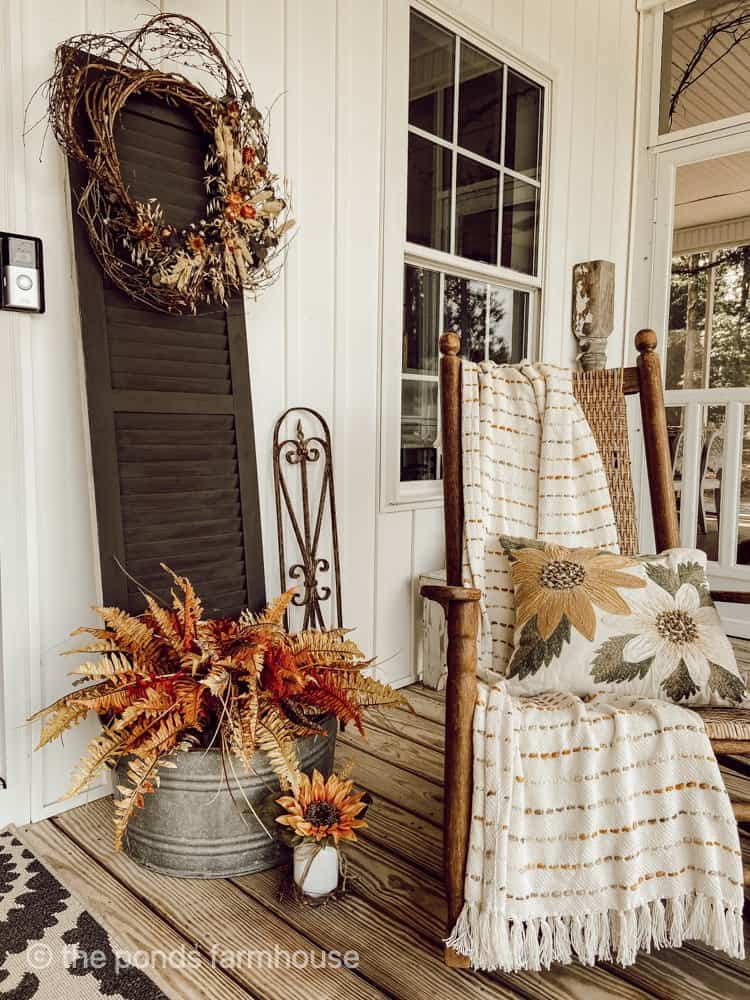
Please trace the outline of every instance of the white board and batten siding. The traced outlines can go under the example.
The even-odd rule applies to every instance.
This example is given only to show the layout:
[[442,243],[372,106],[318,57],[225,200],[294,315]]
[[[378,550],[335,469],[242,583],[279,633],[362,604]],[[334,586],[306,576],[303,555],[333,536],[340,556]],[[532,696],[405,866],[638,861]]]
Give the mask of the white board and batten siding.
[[[439,499],[432,506],[381,507],[380,478],[380,365],[382,337],[400,338],[400,328],[381,314],[382,268],[402,268],[401,259],[382,259],[382,222],[387,194],[383,151],[390,110],[384,100],[388,55],[385,42],[389,12],[408,0],[163,0],[162,8],[190,14],[219,36],[245,65],[261,107],[271,106],[272,165],[290,178],[298,229],[279,283],[246,307],[268,592],[279,589],[271,455],[272,424],[288,405],[309,405],[326,415],[332,429],[342,556],[344,616],[366,651],[380,657],[379,676],[401,686],[415,678],[416,642],[414,577],[443,562],[442,515]],[[130,29],[149,6],[138,0],[5,0],[0,5],[0,52],[6,84],[0,97],[0,184],[3,228],[43,237],[45,244],[48,312],[42,318],[0,314],[4,377],[2,435],[4,482],[0,502],[3,690],[6,722],[0,747],[0,772],[9,778],[9,791],[0,793],[0,821],[38,819],[83,801],[56,802],[91,731],[82,725],[61,744],[32,756],[32,732],[19,726],[27,713],[67,689],[66,664],[58,656],[72,627],[92,620],[90,608],[101,596],[69,204],[63,159],[49,136],[40,161],[41,128],[22,141],[24,107],[37,85],[50,74],[55,44],[77,32]],[[471,0],[450,4],[434,3],[495,43],[513,49],[552,77],[549,191],[541,351],[546,360],[570,362],[576,350],[569,331],[571,270],[575,262],[601,257],[614,260],[617,268],[616,329],[609,346],[611,363],[619,363],[623,353],[636,58],[637,17],[632,0]],[[39,100],[31,108],[32,121],[44,111]]]

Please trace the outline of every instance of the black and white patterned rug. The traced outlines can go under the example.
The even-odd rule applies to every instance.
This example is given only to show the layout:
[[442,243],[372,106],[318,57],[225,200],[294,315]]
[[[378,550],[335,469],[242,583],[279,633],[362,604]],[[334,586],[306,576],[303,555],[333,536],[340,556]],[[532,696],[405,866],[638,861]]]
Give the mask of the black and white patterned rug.
[[0,1000],[87,1000],[104,996],[118,1000],[168,1000],[144,973],[127,962],[125,954],[108,932],[87,912],[73,894],[64,887],[21,841],[15,830],[0,831]]

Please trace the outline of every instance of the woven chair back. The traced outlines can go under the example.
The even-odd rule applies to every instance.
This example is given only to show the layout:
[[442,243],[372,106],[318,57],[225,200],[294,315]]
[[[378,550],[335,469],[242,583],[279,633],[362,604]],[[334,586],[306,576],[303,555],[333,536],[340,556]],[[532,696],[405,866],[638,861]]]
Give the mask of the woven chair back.
[[634,556],[638,550],[638,535],[628,435],[626,397],[623,388],[623,369],[608,369],[575,373],[573,377],[574,393],[586,416],[601,455],[608,480],[621,553]]

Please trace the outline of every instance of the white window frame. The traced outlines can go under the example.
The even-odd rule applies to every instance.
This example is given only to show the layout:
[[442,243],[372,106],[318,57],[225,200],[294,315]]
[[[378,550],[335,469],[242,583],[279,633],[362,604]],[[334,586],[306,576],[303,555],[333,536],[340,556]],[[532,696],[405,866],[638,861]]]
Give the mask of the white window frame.
[[689,5],[695,0],[640,0],[638,9],[647,16],[652,26],[651,78],[655,82],[650,95],[650,111],[649,147],[653,149],[661,149],[699,137],[716,136],[747,128],[750,123],[750,111],[726,118],[660,134],[659,127],[661,91],[662,47],[664,28],[664,17],[666,13]]
[[[638,104],[636,188],[631,236],[631,274],[627,328],[652,327],[658,331],[667,331],[673,254],[674,195],[678,168],[698,161],[750,151],[750,112],[662,135],[658,133],[664,12],[686,5],[693,0],[638,0],[638,8],[642,15],[639,39],[641,54]],[[704,390],[665,390],[666,406],[685,405],[686,439],[684,452],[689,458],[683,469],[683,496],[690,499],[682,504],[681,544],[692,547],[695,543],[700,450],[697,446],[701,404],[727,404],[725,432],[729,449],[725,454],[725,468],[735,464],[742,447],[741,407],[750,407],[750,387],[738,389]],[[750,576],[750,567],[736,565],[736,540],[726,534],[720,546],[721,561],[708,563],[710,585],[716,589],[744,589]],[[643,452],[634,476],[643,550],[652,550],[651,513]],[[750,615],[743,606],[720,605],[722,622],[732,635],[750,638]],[[739,480],[733,474],[722,489],[722,517],[724,525],[736,521],[736,505],[739,501]],[[659,350],[663,373],[666,369],[667,336],[660,336]],[[692,440],[686,438],[689,427]]]
[[[448,4],[434,0],[388,0],[386,34],[387,61],[384,88],[385,141],[383,176],[380,397],[381,448],[380,477],[381,511],[441,506],[443,480],[400,482],[403,283],[406,263],[481,281],[498,282],[512,289],[531,292],[529,299],[527,353],[534,357],[539,347],[543,288],[545,283],[549,186],[550,127],[554,77],[548,67],[531,63],[512,46],[487,35],[479,23],[456,13]],[[539,184],[539,226],[536,275],[525,275],[505,267],[475,261],[406,241],[409,62],[409,27],[412,8],[540,86],[544,91]],[[530,179],[503,168],[505,172],[526,182]],[[429,134],[430,139],[445,147],[451,145]],[[500,203],[498,229],[502,224]]]

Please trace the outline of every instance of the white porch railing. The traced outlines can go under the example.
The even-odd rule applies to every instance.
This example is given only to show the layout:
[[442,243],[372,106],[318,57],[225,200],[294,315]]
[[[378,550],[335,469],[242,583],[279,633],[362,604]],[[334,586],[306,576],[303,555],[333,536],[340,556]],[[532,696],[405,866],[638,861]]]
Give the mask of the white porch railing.
[[731,586],[741,580],[750,580],[750,565],[739,564],[737,556],[741,525],[745,522],[750,530],[750,496],[742,504],[743,459],[746,432],[745,419],[746,407],[750,406],[750,389],[719,388],[709,389],[665,390],[666,408],[678,407],[683,409],[682,428],[683,435],[682,466],[679,477],[680,535],[682,545],[692,547],[696,546],[700,509],[706,488],[705,469],[701,468],[704,449],[704,430],[708,408],[722,407],[724,411],[720,465],[714,489],[720,490],[720,502],[716,509],[718,536],[716,558],[709,557],[709,568],[714,586]]

